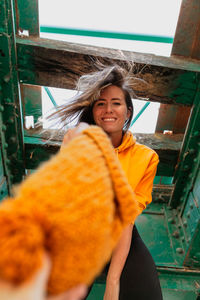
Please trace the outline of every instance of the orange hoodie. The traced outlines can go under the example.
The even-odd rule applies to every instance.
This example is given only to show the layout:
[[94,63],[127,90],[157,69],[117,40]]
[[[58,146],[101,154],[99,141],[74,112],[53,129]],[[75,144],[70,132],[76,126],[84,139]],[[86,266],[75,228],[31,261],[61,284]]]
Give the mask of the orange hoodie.
[[152,194],[153,181],[156,174],[157,167],[159,160],[158,156],[156,152],[144,145],[137,143],[131,132],[127,131],[123,138],[122,143],[118,148],[114,148],[124,171],[132,188],[136,195],[141,211],[147,207],[145,206],[152,201],[152,197],[151,192]]

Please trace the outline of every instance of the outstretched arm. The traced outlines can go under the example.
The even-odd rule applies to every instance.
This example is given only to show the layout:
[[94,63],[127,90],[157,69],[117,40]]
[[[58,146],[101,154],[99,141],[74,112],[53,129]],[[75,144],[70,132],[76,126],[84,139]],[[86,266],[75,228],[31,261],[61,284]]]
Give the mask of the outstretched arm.
[[104,300],[118,300],[119,296],[119,292],[120,278],[121,274],[127,258],[130,248],[132,236],[132,231],[133,227],[132,223],[125,228],[117,245],[114,251],[113,252],[110,265],[107,276],[106,284],[106,288],[104,296]]

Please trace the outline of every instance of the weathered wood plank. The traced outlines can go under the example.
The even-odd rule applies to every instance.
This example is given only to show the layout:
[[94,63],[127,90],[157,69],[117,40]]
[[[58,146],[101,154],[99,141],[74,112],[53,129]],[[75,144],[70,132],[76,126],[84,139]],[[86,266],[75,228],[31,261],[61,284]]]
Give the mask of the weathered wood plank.
[[[158,153],[160,160],[157,173],[158,176],[173,176],[175,168],[177,162],[182,139],[184,135],[174,135],[173,137],[169,137],[162,134],[136,134],[136,140],[140,143],[144,144],[152,148]],[[42,161],[46,161],[50,156],[55,154],[59,150],[61,142],[63,136],[62,132],[61,134],[51,140],[46,140],[49,136],[47,131],[46,136],[40,137],[32,135],[25,137],[25,153],[26,169],[33,169],[37,168]]]
[[81,45],[63,42],[37,38],[27,39],[17,38],[18,65],[19,77],[21,82],[30,84],[72,89],[75,89],[75,84],[80,75],[96,70],[95,62],[100,61],[106,65],[116,63],[125,66],[127,62],[134,63],[133,72],[136,78],[133,87],[137,96],[163,103],[192,105],[198,79],[197,74],[200,70],[200,62],[193,60],[186,61],[179,58],[162,57],[149,54],[136,53],[128,51],[123,51],[98,47]]
[[171,197],[173,190],[173,185],[167,185],[158,184],[154,185],[152,193],[153,202],[156,203],[168,203]]
[[172,55],[179,55],[196,59],[200,59],[200,0],[183,0],[182,3],[178,22],[172,49]]

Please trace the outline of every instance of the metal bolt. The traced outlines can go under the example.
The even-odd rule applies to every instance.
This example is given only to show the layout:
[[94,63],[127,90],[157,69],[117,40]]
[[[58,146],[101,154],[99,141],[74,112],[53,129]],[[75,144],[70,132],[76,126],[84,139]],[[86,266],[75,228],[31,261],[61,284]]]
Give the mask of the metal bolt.
[[197,252],[196,255],[196,257],[199,261],[200,259],[200,252]]
[[187,222],[186,219],[183,223],[184,227],[187,227]]
[[11,143],[15,143],[16,141],[16,136],[15,138],[14,136],[9,139],[9,140]]
[[193,135],[195,137],[197,137],[200,133],[199,131],[195,131]]
[[175,238],[179,238],[179,233],[180,232],[176,231],[174,232],[173,232],[172,236]]
[[4,108],[1,104],[0,106],[0,112],[3,112],[4,110]]
[[188,219],[189,217],[190,219],[190,212],[189,212],[186,214]]
[[190,155],[191,154],[193,154],[197,151],[196,150],[192,148],[192,149],[189,150]]
[[180,254],[183,254],[184,252],[182,248],[176,248],[176,252]]
[[14,118],[12,117],[10,117],[7,122],[7,123],[12,124],[14,123]]
[[10,98],[6,98],[4,99],[5,103],[12,103],[12,100]]
[[183,169],[185,171],[187,171],[189,168],[188,164],[187,166],[186,164]]
[[169,218],[168,221],[170,223],[172,223],[172,218]]
[[10,74],[8,74],[3,77],[4,82],[8,83],[10,80]]
[[2,124],[2,130],[5,131],[6,129],[6,125]]
[[3,143],[5,144],[3,145],[5,149],[8,148],[8,144],[7,143]]

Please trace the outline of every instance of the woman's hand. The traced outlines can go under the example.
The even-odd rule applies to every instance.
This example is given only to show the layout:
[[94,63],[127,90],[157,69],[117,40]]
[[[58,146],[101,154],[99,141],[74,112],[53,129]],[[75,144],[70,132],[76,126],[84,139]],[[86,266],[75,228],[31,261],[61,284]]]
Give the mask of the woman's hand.
[[3,300],[45,300],[46,290],[47,283],[50,271],[51,265],[51,263],[49,258],[45,253],[44,255],[42,265],[40,269],[26,282],[25,282],[18,286],[16,286],[8,282],[0,280],[0,299]]
[[71,129],[68,129],[68,130],[63,139],[63,141],[61,147],[63,147],[65,145],[74,138],[79,135],[82,131],[88,127],[90,126],[87,123],[81,122],[79,125]]
[[106,283],[106,287],[103,300],[118,300],[119,298],[119,288],[120,286],[119,281],[115,281],[117,282],[108,282]]

